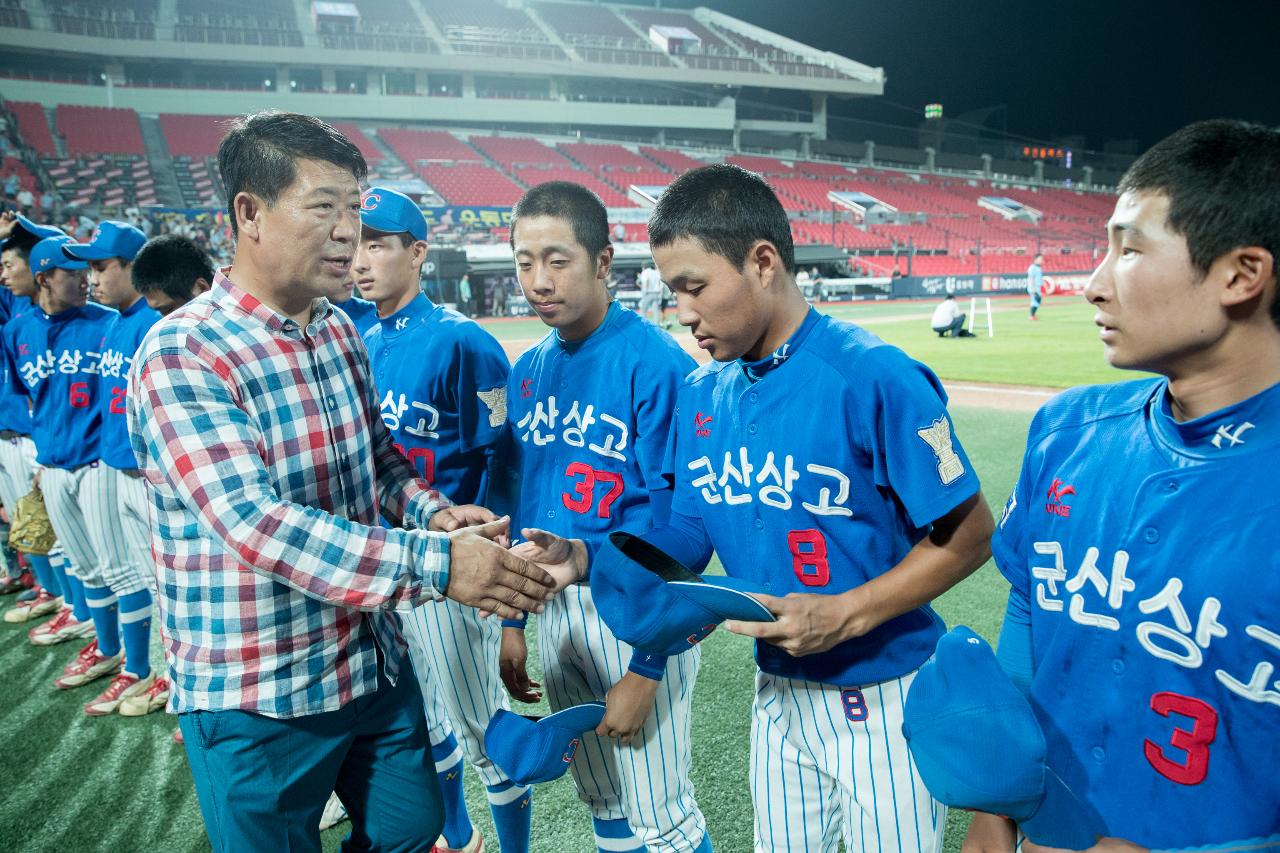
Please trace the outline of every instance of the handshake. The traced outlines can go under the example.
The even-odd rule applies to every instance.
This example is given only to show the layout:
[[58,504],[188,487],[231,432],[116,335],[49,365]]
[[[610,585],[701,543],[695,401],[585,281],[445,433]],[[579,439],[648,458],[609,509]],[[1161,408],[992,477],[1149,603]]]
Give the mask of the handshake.
[[586,575],[587,555],[585,545],[579,540],[567,540],[542,530],[528,529],[521,531],[526,540],[512,547],[510,543],[510,517],[499,518],[483,507],[468,505],[442,509],[432,516],[430,530],[447,533],[450,545],[450,572],[445,597],[505,619],[517,619],[527,612],[541,613],[547,600],[570,584],[582,580]]

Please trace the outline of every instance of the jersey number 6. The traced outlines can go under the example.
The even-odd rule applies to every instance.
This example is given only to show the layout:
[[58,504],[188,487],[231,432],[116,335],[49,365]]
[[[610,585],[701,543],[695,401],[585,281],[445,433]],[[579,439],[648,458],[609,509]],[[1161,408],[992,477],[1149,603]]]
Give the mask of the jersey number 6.
[[589,512],[595,501],[595,488],[597,484],[607,485],[607,490],[601,495],[596,514],[602,518],[610,518],[610,507],[622,493],[624,489],[624,481],[619,473],[597,470],[579,461],[568,464],[564,475],[575,480],[573,493],[562,493],[562,502],[567,509],[582,514]]

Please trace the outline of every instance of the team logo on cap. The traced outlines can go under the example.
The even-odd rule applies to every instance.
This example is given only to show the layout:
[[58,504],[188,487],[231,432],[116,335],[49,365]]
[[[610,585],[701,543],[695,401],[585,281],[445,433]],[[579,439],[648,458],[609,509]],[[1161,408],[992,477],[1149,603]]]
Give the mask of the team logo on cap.
[[580,739],[574,738],[570,743],[561,757],[562,762],[567,765],[571,763],[580,744]]
[[1065,518],[1070,516],[1071,506],[1065,502],[1066,498],[1077,494],[1074,486],[1065,483],[1059,478],[1055,477],[1052,482],[1047,492],[1046,513]]
[[703,626],[696,632],[687,637],[686,639],[690,646],[697,645],[714,631],[718,623],[713,623]]
[[361,209],[370,211],[375,210],[382,199],[382,195],[370,192],[361,197]]

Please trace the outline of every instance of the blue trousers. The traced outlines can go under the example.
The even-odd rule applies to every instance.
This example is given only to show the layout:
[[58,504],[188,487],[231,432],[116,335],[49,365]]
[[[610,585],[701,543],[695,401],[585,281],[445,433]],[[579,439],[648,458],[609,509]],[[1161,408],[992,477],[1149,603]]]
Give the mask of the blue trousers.
[[187,712],[179,718],[202,815],[214,853],[240,853],[244,851],[321,851],[318,823],[330,791],[336,791],[351,816],[352,833],[343,843],[343,851],[430,851],[443,826],[442,798],[429,747],[422,702],[413,677],[406,667],[394,687],[380,675],[379,689],[333,712],[281,720],[239,710]]

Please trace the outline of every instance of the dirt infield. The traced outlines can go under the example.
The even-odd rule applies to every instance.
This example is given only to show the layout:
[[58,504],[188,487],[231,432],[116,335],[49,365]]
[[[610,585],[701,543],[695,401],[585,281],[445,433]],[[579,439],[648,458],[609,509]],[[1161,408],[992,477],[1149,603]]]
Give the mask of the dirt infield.
[[987,384],[964,382],[949,382],[944,380],[943,384],[947,392],[950,405],[996,409],[1008,411],[1034,412],[1062,390],[1042,387]]

